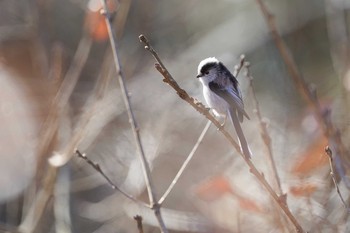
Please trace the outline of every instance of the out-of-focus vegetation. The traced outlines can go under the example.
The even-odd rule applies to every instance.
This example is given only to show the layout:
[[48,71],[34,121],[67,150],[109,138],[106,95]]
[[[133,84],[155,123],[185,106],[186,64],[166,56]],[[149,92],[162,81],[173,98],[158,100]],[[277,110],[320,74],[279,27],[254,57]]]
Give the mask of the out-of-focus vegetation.
[[[126,192],[140,200],[148,202],[147,190],[117,78],[104,18],[100,11],[100,0],[0,0],[0,232],[96,232],[137,232],[137,226],[133,216],[142,215],[144,232],[159,232],[157,222],[152,211],[139,205],[112,189],[99,173],[74,154],[75,147],[87,154],[90,159],[98,163],[109,178]],[[288,207],[304,229],[309,232],[349,232],[349,154],[340,155],[334,154],[334,176],[340,189],[338,193],[330,175],[330,164],[324,150],[328,144],[331,148],[337,143],[326,138],[310,107],[295,86],[276,46],[269,33],[268,26],[256,0],[156,0],[150,1],[110,0],[108,6],[113,13],[113,27],[116,31],[119,55],[131,102],[140,131],[142,143],[152,171],[152,176],[158,198],[163,194],[194,145],[206,122],[205,118],[180,99],[173,90],[163,83],[160,74],[155,70],[152,58],[139,41],[139,34],[146,35],[179,85],[198,100],[203,101],[202,88],[196,77],[198,63],[206,57],[215,56],[232,71],[243,52],[249,61],[260,109],[272,140],[272,147],[282,190],[287,196]],[[162,206],[162,212],[166,227],[173,232],[294,232],[293,226],[252,175],[243,161],[215,128],[211,127],[183,175]],[[277,28],[287,45],[301,75],[317,94],[321,109],[331,110],[331,120],[338,129],[345,147],[349,148],[349,105],[350,77],[349,0],[306,0],[265,0],[265,4],[274,17]],[[248,79],[242,70],[238,77],[246,108],[251,120],[243,122],[243,128],[253,153],[252,161],[264,174],[269,183],[277,190],[275,180],[267,158],[267,150],[262,138]],[[232,127],[227,123],[227,129],[234,135]],[[339,192],[344,199],[346,206],[341,202]]]

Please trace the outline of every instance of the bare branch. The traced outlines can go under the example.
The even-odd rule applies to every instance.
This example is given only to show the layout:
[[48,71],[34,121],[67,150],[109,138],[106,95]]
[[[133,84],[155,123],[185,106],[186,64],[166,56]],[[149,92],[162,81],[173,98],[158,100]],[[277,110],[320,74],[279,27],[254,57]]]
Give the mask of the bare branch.
[[[61,117],[61,113],[65,110],[68,103],[70,97],[77,83],[83,68],[86,63],[92,44],[91,39],[85,35],[84,35],[80,41],[77,49],[74,55],[73,60],[61,84],[59,89],[56,94],[53,101],[52,106],[50,106],[48,117],[45,121],[43,129],[42,138],[39,142],[38,148],[39,154],[48,154],[47,149],[48,145],[51,145],[52,142],[57,133],[58,127],[58,122]],[[69,143],[60,157],[60,163],[54,162],[53,158],[49,158],[50,163],[55,166],[61,166],[65,164],[71,157],[74,152],[75,145],[70,145],[74,143]],[[79,140],[77,133],[74,133],[71,142],[78,142]],[[42,167],[42,164],[39,164],[38,167]],[[46,162],[46,158],[42,161]]]
[[350,210],[347,205],[340,191],[338,184],[336,180],[334,171],[333,167],[334,167],[333,161],[332,150],[327,146],[325,149],[326,154],[328,155],[330,168],[330,174],[332,178],[334,184],[337,192],[339,196],[342,203],[347,210],[349,213],[350,211]]
[[133,111],[131,107],[130,100],[129,98],[120,64],[117,51],[116,39],[114,31],[111,25],[110,18],[110,13],[108,9],[106,0],[101,0],[102,6],[103,4],[103,9],[102,13],[105,17],[106,24],[108,29],[113,56],[118,78],[122,91],[124,102],[126,106],[131,126],[133,132],[137,147],[138,152],[141,160],[146,182],[148,193],[150,199],[151,205],[154,203],[154,198],[155,194],[153,190],[153,185],[151,181],[150,172],[149,166],[145,156],[143,147],[142,146],[139,131]]
[[276,193],[266,180],[264,176],[255,166],[250,159],[245,156],[241,151],[239,146],[232,137],[210,113],[208,108],[205,107],[202,103],[190,96],[188,94],[185,90],[180,87],[168,71],[161,61],[158,55],[154,49],[153,49],[148,40],[144,35],[140,35],[139,38],[142,43],[145,44],[145,49],[149,51],[155,59],[157,63],[155,65],[156,69],[160,72],[163,77],[163,81],[168,84],[176,91],[180,98],[184,100],[188,103],[200,113],[213,123],[218,129],[225,137],[235,149],[239,155],[243,158],[249,168],[251,173],[257,178],[259,182],[268,192],[271,196],[276,202],[296,228],[297,232],[305,232],[301,226],[291,212],[288,207],[286,201],[286,195],[278,196]]
[[45,209],[53,195],[54,188],[56,181],[57,171],[57,167],[49,166],[44,175],[45,177],[42,183],[42,187],[35,195],[35,199],[31,201],[34,202],[30,206],[19,227],[18,228],[20,232],[34,232],[38,224],[44,213]]
[[233,74],[237,79],[237,77],[239,74],[242,68],[244,67],[245,63],[245,56],[243,53],[240,57],[240,61],[238,65],[235,66]]
[[258,100],[256,95],[255,88],[253,84],[253,78],[250,73],[250,68],[249,70],[250,65],[247,61],[245,64],[246,71],[246,76],[249,80],[251,90],[256,111],[256,114],[258,118],[261,134],[261,136],[266,147],[268,151],[267,156],[267,158],[269,162],[273,172],[273,174],[279,195],[282,195],[283,193],[281,186],[280,177],[279,177],[276,165],[273,154],[272,146],[271,142],[271,138],[267,129],[267,125],[265,121],[263,120]]
[[112,189],[118,190],[119,192],[129,199],[133,201],[146,207],[150,208],[151,207],[147,204],[141,201],[136,199],[136,198],[122,190],[116,185],[111,181],[111,180],[104,172],[101,168],[99,164],[94,162],[87,157],[86,154],[82,153],[81,153],[77,148],[75,152],[78,157],[84,160],[99,173],[103,176]]
[[116,35],[112,26],[111,21],[111,17],[110,13],[108,9],[107,0],[101,0],[101,3],[104,9],[100,12],[105,16],[105,20],[109,36],[109,39],[114,59],[114,62],[119,82],[122,92],[123,99],[126,107],[130,123],[135,140],[138,152],[139,158],[141,162],[143,172],[145,180],[149,198],[151,208],[153,209],[161,230],[162,232],[167,233],[168,231],[164,223],[163,219],[161,215],[160,206],[157,202],[155,191],[152,181],[150,169],[143,149],[140,136],[139,131],[134,114],[132,110],[128,93],[125,83],[118,56],[117,50],[116,39]]

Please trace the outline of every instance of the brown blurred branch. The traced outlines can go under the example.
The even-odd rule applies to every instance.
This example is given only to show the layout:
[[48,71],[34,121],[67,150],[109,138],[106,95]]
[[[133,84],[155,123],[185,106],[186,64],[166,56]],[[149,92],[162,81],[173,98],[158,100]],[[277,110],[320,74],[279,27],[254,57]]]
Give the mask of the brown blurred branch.
[[[34,231],[37,225],[44,212],[44,210],[53,194],[53,190],[56,180],[57,168],[50,166],[46,167],[47,161],[47,154],[50,154],[55,147],[57,133],[59,128],[59,121],[61,118],[61,113],[66,107],[69,99],[72,93],[88,57],[92,42],[87,36],[83,36],[74,55],[72,63],[67,72],[64,79],[53,100],[49,110],[48,116],[44,123],[37,150],[40,157],[38,160],[37,171],[37,177],[45,177],[41,189],[37,192],[35,201],[31,203],[29,210],[26,214],[19,228],[24,231]],[[64,157],[64,161],[59,165],[63,165],[70,157]]]
[[45,209],[49,203],[49,201],[53,196],[54,187],[56,183],[57,171],[56,167],[49,166],[45,174],[45,178],[44,178],[42,187],[39,191],[35,193],[35,198],[33,202],[33,199],[31,204],[20,225],[18,228],[20,232],[34,232],[37,226],[45,211]]
[[144,176],[151,208],[153,209],[161,230],[162,232],[167,233],[168,231],[164,223],[161,213],[160,206],[157,202],[155,191],[152,180],[151,175],[150,169],[143,149],[140,136],[139,131],[134,114],[132,110],[128,93],[125,83],[118,56],[116,41],[116,35],[111,23],[111,15],[108,8],[107,0],[101,0],[101,3],[104,9],[100,12],[105,16],[105,21],[108,29],[109,39],[114,59],[114,61],[119,83],[122,91],[123,98],[127,111],[130,123],[135,140],[138,152],[139,158],[140,159]]
[[350,210],[347,205],[341,193],[337,182],[335,177],[333,160],[332,150],[327,146],[325,149],[325,151],[329,159],[330,173],[332,179],[337,192],[340,199],[342,203],[349,213],[350,211]]
[[255,88],[253,82],[253,78],[251,74],[250,73],[250,65],[247,61],[245,64],[246,72],[246,76],[249,80],[249,82],[252,94],[253,100],[255,106],[256,114],[258,118],[261,134],[261,136],[266,147],[268,152],[267,154],[267,158],[269,162],[273,172],[273,174],[279,195],[282,195],[283,193],[281,186],[280,178],[277,169],[273,154],[272,146],[271,142],[271,138],[267,129],[267,125],[262,116],[258,100],[256,94]]
[[[92,46],[92,41],[87,35],[83,35],[82,39],[80,41],[70,66],[56,95],[53,101],[48,117],[45,122],[44,127],[43,138],[39,142],[39,153],[47,154],[52,153],[52,150],[46,152],[47,148],[54,139],[58,131],[59,124],[59,120],[61,119],[62,112],[66,111],[69,99],[77,83],[80,76],[82,70],[87,61],[90,50]],[[60,157],[59,162],[51,158],[58,158],[54,156],[48,159],[50,163],[55,166],[61,166],[65,164],[70,159],[72,154],[74,153],[74,149],[81,138],[82,133],[80,129],[75,130],[69,144],[66,147]],[[46,157],[45,160],[46,163]]]
[[118,190],[119,192],[129,199],[133,201],[146,207],[150,208],[151,207],[147,204],[141,201],[136,199],[136,198],[122,190],[116,185],[111,181],[111,180],[104,172],[101,168],[99,164],[94,162],[87,157],[86,154],[82,153],[81,153],[77,148],[75,152],[78,157],[84,160],[99,173],[103,176],[112,189]]
[[263,174],[259,172],[255,166],[241,151],[239,146],[231,136],[221,125],[210,113],[208,108],[205,107],[202,103],[190,96],[188,94],[185,90],[180,87],[171,75],[162,62],[157,53],[150,44],[148,40],[144,35],[140,35],[139,38],[141,42],[145,45],[145,49],[149,51],[152,55],[156,61],[155,67],[160,73],[163,77],[163,81],[172,87],[176,91],[180,98],[184,100],[214,124],[236,150],[239,155],[243,158],[249,168],[251,173],[256,177],[259,182],[267,191],[276,202],[293,224],[298,232],[305,232],[291,212],[288,207],[286,201],[286,195],[279,196],[273,189],[266,180]]
[[134,217],[134,221],[135,219],[137,223],[137,227],[139,231],[139,233],[143,233],[143,229],[142,220],[143,220],[141,216],[137,215],[135,216]]
[[[275,182],[274,182],[276,190],[279,195],[284,195],[281,185],[280,178],[278,173],[277,168],[273,154],[271,138],[267,129],[267,122],[263,120],[263,119],[258,99],[256,95],[256,93],[253,80],[254,80],[250,72],[250,63],[248,62],[243,61],[244,65],[246,69],[246,77],[248,78],[251,91],[256,114],[259,122],[260,130],[261,137],[266,147],[268,153],[264,153],[266,156],[273,174],[272,175]],[[285,227],[285,224],[281,223],[282,219],[277,216],[277,214],[273,214],[275,215],[276,222],[278,221],[281,228]]]
[[240,57],[240,61],[238,65],[235,65],[233,74],[235,78],[236,76],[236,79],[239,74],[242,68],[244,67],[245,63],[245,56],[243,53]]
[[308,105],[312,107],[315,113],[316,118],[318,122],[321,126],[325,136],[331,141],[335,143],[335,153],[340,155],[345,162],[349,163],[348,159],[347,157],[348,153],[341,139],[341,135],[339,134],[339,130],[335,128],[332,122],[327,115],[321,108],[316,94],[316,90],[311,89],[305,81],[301,75],[293,58],[288,48],[279,33],[278,33],[274,17],[268,10],[262,0],[256,0],[264,16],[276,46],[278,49],[282,58],[291,77],[297,89],[301,95],[306,101]]

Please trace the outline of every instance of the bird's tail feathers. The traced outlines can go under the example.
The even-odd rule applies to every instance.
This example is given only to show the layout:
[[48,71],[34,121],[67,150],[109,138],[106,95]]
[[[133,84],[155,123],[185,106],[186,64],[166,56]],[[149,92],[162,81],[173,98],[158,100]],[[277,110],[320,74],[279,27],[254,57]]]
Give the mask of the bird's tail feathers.
[[237,113],[234,109],[230,109],[229,112],[230,117],[233,125],[235,129],[238,139],[240,145],[241,151],[245,156],[245,157],[250,159],[252,154],[252,153],[247,142],[242,130],[238,117]]

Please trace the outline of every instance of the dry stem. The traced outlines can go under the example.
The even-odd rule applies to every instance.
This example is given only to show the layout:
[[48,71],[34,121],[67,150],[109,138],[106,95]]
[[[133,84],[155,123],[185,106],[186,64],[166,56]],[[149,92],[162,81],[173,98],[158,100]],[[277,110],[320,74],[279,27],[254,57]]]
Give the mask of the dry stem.
[[[257,98],[253,80],[254,80],[250,73],[250,63],[248,62],[243,62],[246,69],[246,77],[248,78],[251,91],[253,99],[255,110],[255,112],[257,116],[260,128],[260,131],[261,137],[267,150],[267,153],[263,153],[266,155],[268,162],[269,160],[269,165],[272,171],[272,175],[274,180],[275,188],[277,191],[278,195],[283,195],[283,191],[281,185],[280,178],[278,173],[277,168],[273,154],[273,152],[271,138],[268,131],[266,121],[264,121],[262,116],[260,107],[259,102]],[[276,214],[276,221],[278,221],[281,228],[285,227],[283,223],[281,222],[282,220]]]
[[333,166],[334,168],[333,159],[332,150],[327,146],[325,149],[326,154],[328,155],[330,168],[330,174],[332,178],[334,184],[337,192],[339,196],[342,203],[349,213],[350,211],[340,191],[338,184],[336,180],[334,171]]
[[176,91],[180,98],[184,100],[188,103],[200,113],[203,115],[214,124],[236,150],[239,155],[243,158],[249,168],[251,173],[257,178],[259,182],[268,192],[277,203],[296,228],[297,232],[304,232],[303,228],[300,225],[289,209],[286,202],[286,195],[278,196],[271,186],[267,182],[263,174],[259,172],[252,162],[242,153],[239,146],[231,136],[210,113],[208,108],[207,108],[200,102],[189,96],[187,92],[179,86],[163,64],[155,50],[153,49],[148,40],[144,35],[140,35],[139,38],[141,42],[145,45],[145,49],[149,51],[155,59],[156,61],[155,67],[160,73],[163,77],[163,81],[172,87]]
[[282,195],[283,193],[281,186],[280,177],[279,177],[276,165],[273,154],[272,146],[271,142],[271,138],[267,129],[267,124],[263,120],[258,100],[256,95],[255,88],[253,84],[253,78],[250,73],[249,64],[250,63],[246,62],[245,65],[247,71],[246,76],[249,80],[251,90],[256,111],[256,115],[257,115],[261,132],[261,136],[266,147],[268,151],[267,156],[268,160],[273,171],[273,173],[279,195]]
[[125,83],[118,56],[117,49],[116,41],[116,36],[113,28],[112,27],[110,13],[107,4],[107,0],[100,0],[103,7],[102,13],[105,17],[105,21],[107,26],[109,37],[110,42],[119,83],[122,91],[123,98],[127,111],[130,123],[135,140],[138,152],[139,158],[141,162],[149,198],[151,208],[153,209],[161,230],[162,232],[167,233],[168,231],[164,223],[160,210],[160,205],[158,204],[151,177],[151,173],[142,145],[138,127],[132,110],[128,93]]

